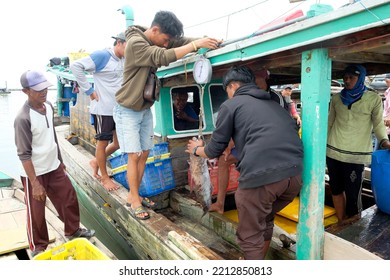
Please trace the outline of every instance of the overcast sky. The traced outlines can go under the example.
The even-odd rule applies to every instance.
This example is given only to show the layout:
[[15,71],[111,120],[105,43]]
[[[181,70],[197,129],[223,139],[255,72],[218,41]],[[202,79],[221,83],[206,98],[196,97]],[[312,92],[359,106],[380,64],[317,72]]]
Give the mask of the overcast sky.
[[[350,0],[309,0],[293,3],[288,0],[203,0],[189,1],[167,0],[141,0],[135,1],[111,0],[107,1],[85,0],[13,0],[0,2],[0,31],[1,41],[0,64],[0,83],[7,80],[9,88],[19,88],[19,77],[25,70],[32,69],[44,70],[50,58],[66,56],[70,52],[76,52],[82,49],[90,52],[112,46],[113,42],[112,36],[125,30],[125,16],[117,10],[129,4],[134,10],[134,24],[149,26],[155,13],[160,10],[168,10],[174,12],[183,23],[186,36],[201,36],[206,35],[222,39],[234,39],[249,35],[257,30],[260,26],[300,9],[306,13],[310,6],[317,3],[331,5],[335,10]],[[55,81],[51,74],[47,74],[51,80]]]

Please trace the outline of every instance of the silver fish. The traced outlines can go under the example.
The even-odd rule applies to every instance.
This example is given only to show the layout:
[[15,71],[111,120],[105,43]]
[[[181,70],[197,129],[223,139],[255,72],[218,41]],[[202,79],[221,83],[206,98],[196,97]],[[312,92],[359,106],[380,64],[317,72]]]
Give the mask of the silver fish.
[[190,155],[190,170],[194,183],[190,191],[195,193],[196,199],[201,205],[204,212],[203,217],[208,211],[212,201],[211,202],[212,186],[208,166],[207,159],[201,157],[197,157],[191,154]]

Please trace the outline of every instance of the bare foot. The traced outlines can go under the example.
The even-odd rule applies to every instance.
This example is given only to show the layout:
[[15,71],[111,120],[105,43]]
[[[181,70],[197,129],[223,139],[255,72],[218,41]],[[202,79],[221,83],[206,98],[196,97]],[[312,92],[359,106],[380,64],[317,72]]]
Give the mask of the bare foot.
[[107,191],[111,191],[119,189],[119,186],[112,181],[109,177],[105,177],[107,178],[103,178],[102,177],[101,182],[103,186]]
[[99,174],[98,175],[99,167],[100,166],[98,166],[96,158],[92,159],[91,159],[89,163],[91,167],[93,172],[93,176],[97,179],[100,179],[101,178]]
[[220,214],[223,214],[224,212],[224,205],[218,204],[219,203],[215,203],[211,204],[211,205],[209,209],[209,212],[216,212]]

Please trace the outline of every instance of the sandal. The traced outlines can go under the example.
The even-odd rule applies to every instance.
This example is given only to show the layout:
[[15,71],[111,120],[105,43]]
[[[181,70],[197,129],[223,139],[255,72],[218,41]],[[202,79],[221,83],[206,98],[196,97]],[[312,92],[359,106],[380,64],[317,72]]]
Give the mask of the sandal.
[[75,238],[83,237],[88,239],[94,236],[95,234],[95,230],[91,229],[79,228],[73,235],[69,236],[66,237],[70,240],[71,240]]
[[145,207],[149,208],[153,210],[156,209],[157,205],[157,204],[148,198],[144,197],[142,200],[142,205]]
[[[141,205],[135,209],[133,209],[129,203],[126,203],[126,205],[131,215],[135,218],[141,220],[145,220],[150,218],[150,216],[149,214],[142,205]],[[145,212],[147,215],[144,216]]]

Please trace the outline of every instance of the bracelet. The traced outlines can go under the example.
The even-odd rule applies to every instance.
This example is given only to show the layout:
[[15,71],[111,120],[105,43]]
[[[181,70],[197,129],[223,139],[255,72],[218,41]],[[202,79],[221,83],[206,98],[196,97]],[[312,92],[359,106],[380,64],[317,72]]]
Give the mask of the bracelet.
[[198,49],[195,43],[193,42],[195,41],[190,42],[192,43],[194,50],[195,51],[199,50]]
[[200,146],[196,146],[195,148],[194,146],[193,152],[192,152],[194,156],[198,157],[200,156],[196,154],[196,152],[199,147]]

